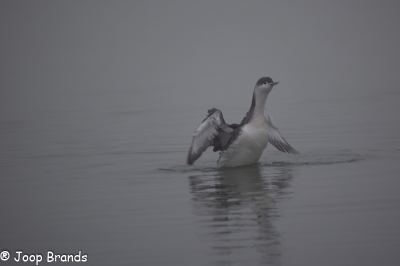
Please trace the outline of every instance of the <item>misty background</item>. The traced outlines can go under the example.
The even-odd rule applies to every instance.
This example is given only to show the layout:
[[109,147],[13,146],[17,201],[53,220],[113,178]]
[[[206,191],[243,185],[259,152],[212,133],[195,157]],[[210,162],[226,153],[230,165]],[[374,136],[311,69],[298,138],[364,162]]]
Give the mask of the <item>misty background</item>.
[[[400,101],[400,4],[395,1],[32,1],[4,1],[0,1],[0,180],[0,207],[3,211],[0,227],[0,249],[44,253],[51,248],[61,253],[82,251],[89,254],[88,264],[99,265],[136,263],[140,265],[209,265],[239,265],[249,263],[267,265],[378,265],[396,265],[399,261],[395,247],[399,245],[400,200],[399,195],[400,117],[398,105]],[[269,95],[266,106],[286,140],[301,153],[297,158],[282,154],[269,145],[257,168],[220,173],[214,168],[218,155],[208,150],[192,167],[184,165],[193,132],[212,106],[221,109],[227,123],[239,123],[250,106],[255,82],[264,75],[280,82]],[[215,220],[231,230],[223,234],[214,226]],[[106,257],[105,250],[114,256]],[[225,204],[232,200],[238,204]]]
[[[361,119],[369,116],[364,112],[352,114],[347,111],[357,112],[358,108],[346,106],[346,99],[361,99],[375,94],[377,102],[386,95],[398,98],[400,40],[398,32],[400,21],[398,5],[395,1],[315,1],[282,3],[274,1],[253,1],[249,2],[211,1],[190,2],[184,1],[120,1],[113,3],[105,1],[40,1],[34,2],[12,1],[1,1],[1,91],[2,119],[19,119],[30,115],[30,110],[47,107],[64,109],[104,107],[117,109],[122,105],[134,105],[137,109],[149,107],[161,109],[176,108],[183,111],[188,108],[204,109],[213,106],[233,105],[248,108],[253,87],[259,76],[270,76],[281,83],[271,96],[267,104],[279,114],[280,108],[291,108],[286,103],[292,101],[307,103],[321,97],[328,104],[336,103],[337,111],[336,117],[358,115]],[[114,95],[128,91],[133,95],[123,101]],[[99,100],[98,94],[108,94],[106,103]],[[303,121],[308,126],[314,125],[309,117]],[[342,114],[342,107],[350,109]]]

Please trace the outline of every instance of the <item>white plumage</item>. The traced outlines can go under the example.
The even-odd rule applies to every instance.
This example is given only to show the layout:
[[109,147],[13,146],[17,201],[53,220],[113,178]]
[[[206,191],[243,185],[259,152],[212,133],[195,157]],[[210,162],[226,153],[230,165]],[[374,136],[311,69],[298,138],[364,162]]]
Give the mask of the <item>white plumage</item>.
[[230,146],[227,150],[220,152],[220,157],[217,163],[217,168],[228,167],[233,167],[237,166],[250,164],[258,162],[263,152],[267,145],[268,141],[268,133],[265,119],[263,118],[256,118],[252,119],[249,123],[243,126],[242,132],[237,138]]

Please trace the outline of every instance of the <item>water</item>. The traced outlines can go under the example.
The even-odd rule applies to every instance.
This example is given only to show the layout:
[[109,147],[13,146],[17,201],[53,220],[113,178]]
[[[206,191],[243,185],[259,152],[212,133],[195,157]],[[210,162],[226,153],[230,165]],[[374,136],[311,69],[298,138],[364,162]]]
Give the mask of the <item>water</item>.
[[[150,92],[137,97],[133,92],[119,91],[112,93],[52,95],[44,105],[25,107],[23,114],[0,120],[1,142],[1,167],[0,208],[2,212],[0,231],[2,250],[8,250],[14,257],[17,250],[27,254],[41,254],[45,257],[49,250],[57,254],[76,254],[80,251],[88,256],[87,265],[360,265],[396,265],[400,263],[396,248],[400,245],[400,197],[398,191],[400,185],[398,160],[400,152],[397,117],[387,118],[398,103],[395,97],[371,95],[368,99],[337,99],[343,108],[337,109],[335,104],[326,103],[322,105],[324,98],[304,104],[303,100],[287,99],[289,108],[274,106],[273,97],[278,101],[284,100],[278,92],[270,94],[271,112],[285,137],[301,154],[297,156],[284,154],[268,145],[258,165],[220,170],[215,169],[218,155],[208,150],[192,167],[184,164],[192,133],[210,106],[198,103],[192,108],[168,104],[145,108],[141,102],[152,97]],[[237,121],[249,106],[243,102],[243,106],[221,107],[228,123]],[[376,105],[364,104],[378,98]],[[304,116],[317,111],[318,115]]]

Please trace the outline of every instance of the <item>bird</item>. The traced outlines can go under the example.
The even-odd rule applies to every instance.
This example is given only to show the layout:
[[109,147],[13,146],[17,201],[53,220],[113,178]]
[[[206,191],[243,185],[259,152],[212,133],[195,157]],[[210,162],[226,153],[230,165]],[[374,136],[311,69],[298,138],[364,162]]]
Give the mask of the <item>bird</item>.
[[268,96],[271,91],[279,82],[275,82],[269,77],[262,77],[257,82],[254,88],[251,106],[240,124],[227,124],[224,119],[221,110],[215,108],[209,109],[206,117],[198,127],[193,134],[192,142],[187,155],[187,164],[192,165],[202,154],[208,147],[213,146],[213,152],[220,152],[217,164],[217,168],[232,167],[254,164],[258,162],[269,141],[270,143],[281,152],[296,154],[300,154],[283,137],[280,132],[272,117],[265,108],[266,101]]

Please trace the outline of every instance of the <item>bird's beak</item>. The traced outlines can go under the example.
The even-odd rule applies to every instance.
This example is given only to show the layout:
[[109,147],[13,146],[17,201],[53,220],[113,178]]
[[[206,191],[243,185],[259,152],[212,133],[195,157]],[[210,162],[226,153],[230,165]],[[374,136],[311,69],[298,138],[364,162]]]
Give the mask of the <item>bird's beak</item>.
[[279,82],[273,82],[272,85],[273,86],[277,85]]

